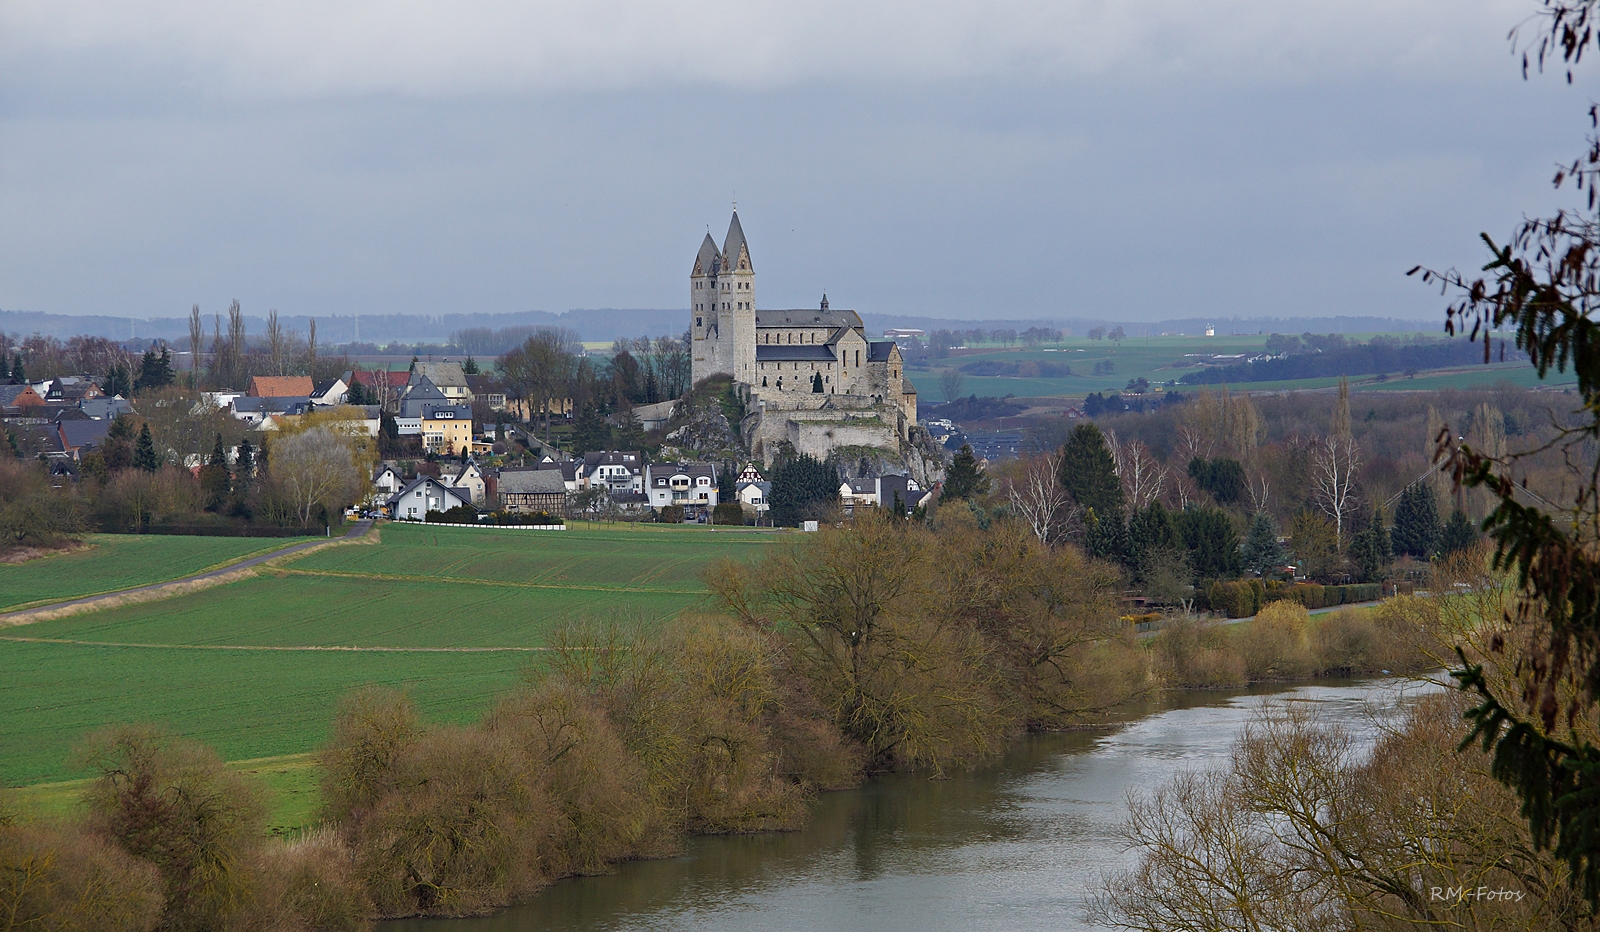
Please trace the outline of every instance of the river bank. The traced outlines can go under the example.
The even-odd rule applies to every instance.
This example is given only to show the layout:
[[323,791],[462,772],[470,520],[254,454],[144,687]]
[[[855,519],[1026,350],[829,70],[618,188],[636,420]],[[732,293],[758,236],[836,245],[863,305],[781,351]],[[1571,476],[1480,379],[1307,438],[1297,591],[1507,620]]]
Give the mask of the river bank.
[[1088,930],[1084,906],[1100,876],[1129,859],[1117,834],[1127,793],[1155,786],[1175,772],[1218,764],[1264,700],[1312,703],[1320,715],[1369,739],[1412,698],[1437,687],[1423,681],[1390,678],[1169,693],[1121,728],[1036,735],[1019,742],[994,766],[940,780],[903,774],[876,778],[857,789],[819,795],[806,829],[784,834],[693,837],[678,857],[623,863],[611,875],[560,880],[524,903],[486,917],[450,920],[401,920],[379,924],[381,932],[618,932],[626,930],[907,930]]

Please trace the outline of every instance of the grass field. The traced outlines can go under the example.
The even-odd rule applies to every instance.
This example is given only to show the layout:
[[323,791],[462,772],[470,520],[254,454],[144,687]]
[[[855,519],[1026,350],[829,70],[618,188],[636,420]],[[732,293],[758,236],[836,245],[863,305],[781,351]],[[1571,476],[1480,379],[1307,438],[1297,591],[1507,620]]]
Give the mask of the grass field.
[[540,655],[530,650],[483,650],[539,647],[557,626],[581,619],[666,618],[705,600],[701,571],[718,558],[757,558],[784,535],[683,528],[583,527],[548,533],[387,525],[377,546],[350,543],[290,562],[283,571],[168,599],[4,629],[0,643],[0,784],[14,786],[69,780],[80,775],[69,763],[71,751],[87,732],[112,723],[153,722],[212,745],[230,761],[307,753],[324,740],[337,698],[360,684],[379,683],[408,688],[427,717],[442,721],[469,721]]
[[[1070,365],[1074,375],[1062,378],[963,375],[961,395],[1030,398],[1064,397],[1079,400],[1090,392],[1118,392],[1133,378],[1144,377],[1153,384],[1176,380],[1201,368],[1188,354],[1229,354],[1262,352],[1267,338],[1263,335],[1233,335],[1208,338],[1198,336],[1131,338],[1118,345],[1109,341],[1069,340],[1047,347],[1028,348],[978,347],[979,351],[931,361],[927,368],[906,368],[924,403],[946,401],[940,381],[943,370],[985,361],[1013,364],[1028,362]],[[1387,382],[1372,382],[1373,372],[1350,377],[1355,390],[1423,390],[1489,388],[1504,381],[1519,387],[1562,384],[1574,380],[1556,373],[1542,383],[1529,365],[1494,365],[1425,372],[1410,380],[1392,372]],[[1235,390],[1260,391],[1327,388],[1338,383],[1336,378],[1234,384]],[[1094,376],[1096,364],[1110,362],[1114,370],[1108,375]],[[1178,390],[1188,392],[1200,387],[1179,384]],[[1367,339],[1370,335],[1350,334],[1352,340]]]
[[0,612],[39,602],[54,601],[129,588],[194,574],[250,555],[292,545],[296,539],[260,539],[158,535],[101,535],[89,536],[89,550],[38,559],[15,565],[0,564]]

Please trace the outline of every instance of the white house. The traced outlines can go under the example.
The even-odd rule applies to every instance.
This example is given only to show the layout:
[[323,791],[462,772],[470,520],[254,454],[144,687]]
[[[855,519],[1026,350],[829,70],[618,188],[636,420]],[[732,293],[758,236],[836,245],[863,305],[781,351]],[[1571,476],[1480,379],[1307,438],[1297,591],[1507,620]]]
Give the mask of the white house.
[[475,463],[469,460],[457,471],[442,475],[442,480],[457,491],[466,491],[470,496],[475,506],[483,505],[486,497],[486,485],[482,471]]
[[686,516],[697,516],[706,513],[718,504],[718,491],[715,465],[706,463],[650,463],[644,469],[650,506],[657,509],[673,505],[685,507]]
[[737,496],[739,503],[747,509],[755,512],[758,516],[766,513],[770,508],[769,500],[771,483],[764,481],[741,481],[737,487]]
[[335,378],[316,384],[310,397],[311,401],[320,406],[329,406],[345,404],[348,396],[349,387],[342,378]]
[[583,488],[603,487],[609,492],[640,492],[644,491],[643,462],[641,454],[636,451],[593,451],[585,454],[577,473],[578,485]]
[[422,521],[429,511],[443,512],[462,505],[473,507],[466,490],[452,488],[441,481],[429,476],[419,476],[389,498],[385,504],[385,509],[390,517],[397,520],[409,520]]

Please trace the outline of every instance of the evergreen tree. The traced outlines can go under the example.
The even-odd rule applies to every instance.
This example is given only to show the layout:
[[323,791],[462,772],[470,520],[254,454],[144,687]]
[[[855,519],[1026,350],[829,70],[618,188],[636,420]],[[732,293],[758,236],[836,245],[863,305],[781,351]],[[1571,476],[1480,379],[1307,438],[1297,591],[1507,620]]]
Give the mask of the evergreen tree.
[[11,452],[15,458],[22,459],[23,455],[15,435],[11,430],[7,429],[4,433]]
[[571,437],[572,450],[576,453],[605,450],[609,448],[611,439],[611,428],[603,414],[594,405],[585,405],[574,419]]
[[102,381],[102,389],[106,395],[111,396],[121,395],[125,397],[132,394],[132,387],[130,383],[128,368],[125,364],[119,362],[114,363]]
[[199,482],[206,499],[205,509],[209,511],[219,511],[225,504],[231,492],[231,479],[226,460],[221,434],[218,432],[213,450],[207,461],[199,470]]
[[1478,530],[1464,512],[1460,508],[1454,510],[1440,535],[1438,550],[1440,556],[1447,556],[1473,546],[1479,538]]
[[1360,582],[1375,582],[1381,580],[1391,559],[1389,535],[1385,527],[1381,508],[1375,511],[1362,529],[1353,536],[1349,556]]
[[960,499],[970,499],[987,493],[990,487],[990,478],[980,469],[970,444],[964,444],[953,459],[951,465],[947,470],[944,485],[939,498],[940,503]]
[[801,454],[781,462],[773,471],[771,480],[770,515],[775,526],[798,526],[803,520],[814,519],[825,509],[837,501],[840,484],[836,470],[831,466],[809,455]]
[[1242,464],[1236,460],[1225,458],[1217,458],[1208,461],[1198,456],[1190,461],[1187,469],[1188,473],[1204,491],[1208,492],[1221,505],[1231,504],[1241,499],[1246,491],[1246,478]]
[[107,473],[113,473],[127,468],[133,464],[133,440],[134,434],[130,419],[125,415],[119,415],[113,419],[108,431],[107,437],[102,446],[102,455]]
[[359,406],[363,406],[372,403],[367,400],[365,387],[358,381],[354,381],[349,387],[346,400],[348,405]]
[[0,379],[10,380],[11,376],[10,361],[3,351],[0,351]]
[[11,377],[14,383],[25,383],[27,379],[21,354],[19,353],[14,356]]
[[173,383],[175,377],[172,367],[170,351],[164,346],[158,356],[153,347],[144,353],[140,365],[138,375],[132,386],[134,391],[141,392],[146,390],[165,387]]
[[1162,554],[1182,550],[1182,544],[1170,512],[1158,501],[1154,501],[1143,510],[1135,511],[1128,522],[1129,556],[1131,564],[1142,578],[1148,574],[1155,560]]
[[1419,560],[1428,560],[1438,547],[1442,530],[1434,490],[1424,482],[1417,482],[1403,491],[1398,502],[1392,532],[1392,546],[1396,555],[1407,554]]
[[1272,518],[1264,512],[1258,512],[1252,520],[1246,539],[1241,548],[1241,555],[1244,567],[1259,576],[1264,576],[1268,573],[1282,568],[1288,562],[1288,554],[1278,539],[1278,529]]
[[400,442],[397,422],[392,414],[385,412],[380,415],[380,426],[378,440],[379,449],[381,454],[387,456],[398,452],[400,448]]
[[480,368],[473,357],[469,355],[461,367],[465,375],[476,375],[480,373]]
[[149,472],[154,472],[160,467],[161,461],[156,452],[149,427],[146,423],[141,429],[134,449],[133,462],[133,467]]
[[1090,422],[1076,427],[1063,448],[1058,477],[1061,484],[1080,507],[1103,514],[1121,510],[1124,500],[1121,484],[1116,474],[1115,462],[1098,427]]
[[1237,533],[1227,515],[1218,508],[1206,507],[1187,510],[1181,514],[1178,522],[1180,535],[1189,553],[1190,565],[1197,579],[1235,578],[1243,571]]
[[737,497],[738,465],[731,461],[724,461],[718,467],[717,479],[718,483],[718,498],[719,504],[730,503],[736,503]]
[[255,449],[246,437],[241,442],[238,448],[235,466],[235,477],[238,485],[248,484],[253,478],[255,470]]
[[1120,509],[1113,509],[1102,518],[1091,509],[1085,513],[1086,530],[1084,543],[1085,549],[1091,556],[1110,562],[1130,564],[1130,545],[1129,532]]

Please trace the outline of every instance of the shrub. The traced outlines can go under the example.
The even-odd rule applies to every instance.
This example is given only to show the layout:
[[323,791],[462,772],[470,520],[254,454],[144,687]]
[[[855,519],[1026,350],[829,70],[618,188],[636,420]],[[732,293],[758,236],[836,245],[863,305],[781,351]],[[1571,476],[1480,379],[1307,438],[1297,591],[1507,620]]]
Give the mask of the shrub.
[[1251,622],[1238,626],[1233,635],[1233,643],[1243,661],[1246,674],[1252,681],[1301,677],[1311,672],[1314,666],[1307,639],[1309,616],[1306,609],[1297,603],[1281,600],[1266,604]]
[[683,506],[673,505],[669,505],[658,509],[657,516],[658,523],[683,523],[685,512]]
[[428,511],[425,516],[425,522],[432,523],[477,524],[479,512],[474,508],[467,505],[459,505],[444,511]]
[[511,742],[471,726],[433,729],[403,748],[391,768],[394,790],[380,795],[370,810],[348,828],[356,855],[357,870],[381,915],[465,915],[481,912],[533,891],[543,881],[538,840],[547,836],[553,821],[550,802],[539,786],[528,779],[526,760]]
[[164,896],[160,876],[151,862],[135,858],[108,841],[76,827],[0,825],[0,930],[50,930],[54,932],[149,932],[160,926]]
[[208,748],[146,728],[117,728],[100,733],[89,741],[84,758],[99,774],[86,794],[91,826],[131,855],[154,863],[166,893],[166,929],[206,932],[228,926],[249,903],[252,891],[246,859],[265,831],[264,807],[257,791]]
[[261,932],[353,932],[369,928],[373,905],[354,869],[352,854],[337,831],[322,828],[292,842],[264,845],[258,855],[254,871],[257,879],[256,914],[266,925],[252,925]]
[[1153,650],[1164,678],[1170,686],[1197,688],[1241,686],[1248,682],[1244,661],[1229,645],[1219,625],[1180,618],[1165,628],[1154,638]]
[[744,509],[737,501],[719,503],[713,510],[712,518],[714,525],[741,525],[745,523]]

